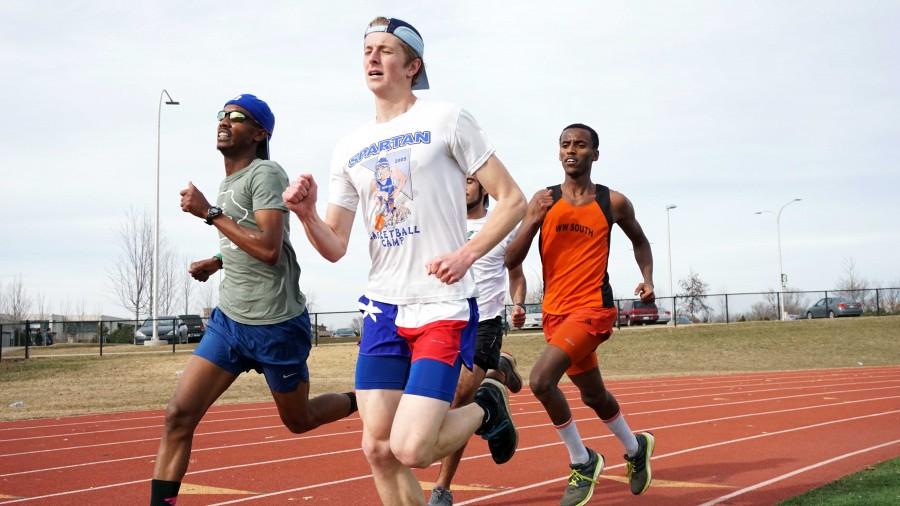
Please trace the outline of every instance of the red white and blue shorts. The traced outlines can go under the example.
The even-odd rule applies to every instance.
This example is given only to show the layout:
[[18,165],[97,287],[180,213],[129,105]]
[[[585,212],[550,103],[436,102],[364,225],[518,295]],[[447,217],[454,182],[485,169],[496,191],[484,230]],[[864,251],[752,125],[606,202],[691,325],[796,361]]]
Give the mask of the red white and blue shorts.
[[405,394],[419,395],[451,402],[454,396],[461,366],[472,369],[479,316],[475,298],[440,302],[397,305],[376,301],[362,295],[359,300],[359,308],[363,316],[362,333],[356,369],[355,385],[358,390],[384,389],[389,390],[403,390]]

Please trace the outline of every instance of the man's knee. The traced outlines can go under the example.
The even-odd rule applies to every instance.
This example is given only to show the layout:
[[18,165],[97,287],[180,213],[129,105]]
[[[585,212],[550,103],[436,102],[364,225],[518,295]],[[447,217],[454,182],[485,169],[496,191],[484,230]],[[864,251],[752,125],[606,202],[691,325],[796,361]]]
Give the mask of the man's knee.
[[362,443],[362,448],[365,456],[370,465],[374,467],[382,467],[391,463],[396,460],[391,450],[389,439],[378,439],[374,437],[364,435]]
[[529,379],[529,386],[534,395],[540,399],[550,393],[557,386],[554,380],[539,372],[533,370]]
[[178,404],[173,397],[167,405],[165,417],[165,429],[167,434],[191,434],[199,423],[203,413],[199,410],[189,408]]
[[431,465],[434,461],[432,448],[418,440],[411,438],[396,439],[392,438],[390,445],[391,452],[398,462],[407,467],[414,468],[425,468]]
[[288,416],[282,415],[281,418],[283,423],[292,433],[299,434],[307,432],[317,427],[318,425],[312,421],[308,415],[304,416],[300,415],[301,416],[294,415]]

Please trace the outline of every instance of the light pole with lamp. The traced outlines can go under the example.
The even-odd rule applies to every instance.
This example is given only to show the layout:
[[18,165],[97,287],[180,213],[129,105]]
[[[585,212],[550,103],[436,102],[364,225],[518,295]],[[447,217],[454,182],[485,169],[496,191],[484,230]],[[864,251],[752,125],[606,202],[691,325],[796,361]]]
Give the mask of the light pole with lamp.
[[[152,329],[152,336],[150,341],[145,341],[145,345],[159,345],[158,326],[158,275],[159,253],[159,228],[160,230],[159,209],[160,151],[161,123],[161,113],[163,102],[163,97],[167,98],[165,105],[179,105],[179,102],[174,100],[164,88],[160,94],[157,121],[157,145],[156,168],[155,201],[154,240],[152,280],[152,303],[151,307]],[[177,336],[177,332],[173,329],[173,339]]]
[[[787,287],[787,279],[783,267],[783,261],[781,241],[780,220],[782,213],[786,207],[796,202],[802,201],[802,198],[795,198],[781,206],[776,216],[777,238],[780,277],[779,282],[780,286],[779,301],[779,320],[785,320],[784,301],[784,292]],[[772,211],[758,211],[754,214],[762,215],[761,214]]]
[[670,220],[670,211],[678,206],[674,204],[670,204],[666,206],[667,216],[667,237],[668,259],[669,290],[669,294],[673,299],[673,305],[674,303],[674,293],[672,277],[671,247]]

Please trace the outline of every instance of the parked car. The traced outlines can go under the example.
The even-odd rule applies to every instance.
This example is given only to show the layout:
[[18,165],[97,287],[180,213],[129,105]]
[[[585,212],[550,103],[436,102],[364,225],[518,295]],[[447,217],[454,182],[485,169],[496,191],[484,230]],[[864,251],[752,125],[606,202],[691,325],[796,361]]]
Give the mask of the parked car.
[[819,299],[818,301],[807,309],[806,314],[807,319],[828,317],[829,318],[848,316],[861,316],[863,311],[862,304],[845,297],[838,296]]
[[542,305],[538,303],[531,303],[529,304],[525,304],[525,321],[522,328],[525,329],[542,329]]
[[340,338],[345,337],[356,337],[356,332],[351,328],[338,328],[331,333],[332,337]]
[[[187,343],[187,339],[188,327],[181,318],[174,316],[160,316],[157,320],[157,334],[160,340],[171,344],[173,340],[179,343]],[[153,319],[147,318],[135,333],[134,343],[138,345],[143,345],[145,341],[151,340],[153,333]]]
[[695,323],[688,317],[683,315],[678,315],[675,319],[675,324],[680,325],[691,324]]
[[671,320],[671,315],[672,315],[671,311],[664,309],[658,309],[658,318],[656,322],[658,324],[668,324]]
[[202,338],[205,332],[205,325],[202,318],[198,315],[187,314],[178,316],[187,326],[187,342],[199,342]]
[[620,302],[618,316],[620,325],[624,325],[629,326],[637,324],[653,324],[657,322],[659,318],[659,312],[657,307],[654,302],[646,303],[639,300],[625,300]]

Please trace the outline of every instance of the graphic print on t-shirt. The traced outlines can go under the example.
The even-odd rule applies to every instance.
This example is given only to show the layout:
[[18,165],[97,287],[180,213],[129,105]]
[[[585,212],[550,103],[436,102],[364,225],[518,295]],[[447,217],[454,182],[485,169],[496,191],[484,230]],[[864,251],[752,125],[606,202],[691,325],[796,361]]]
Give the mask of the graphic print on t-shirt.
[[404,149],[384,154],[376,159],[364,161],[362,165],[373,172],[373,177],[371,185],[371,197],[373,206],[375,210],[374,233],[390,230],[396,228],[405,222],[410,213],[407,203],[412,200],[412,186],[410,174],[410,149]]
[[[230,189],[219,194],[220,201],[217,206],[221,208],[224,214],[229,218],[239,224],[246,220],[249,215],[249,211],[236,202],[234,195],[234,190]],[[231,248],[233,250],[237,250],[238,246],[225,236],[220,238],[221,247]]]

